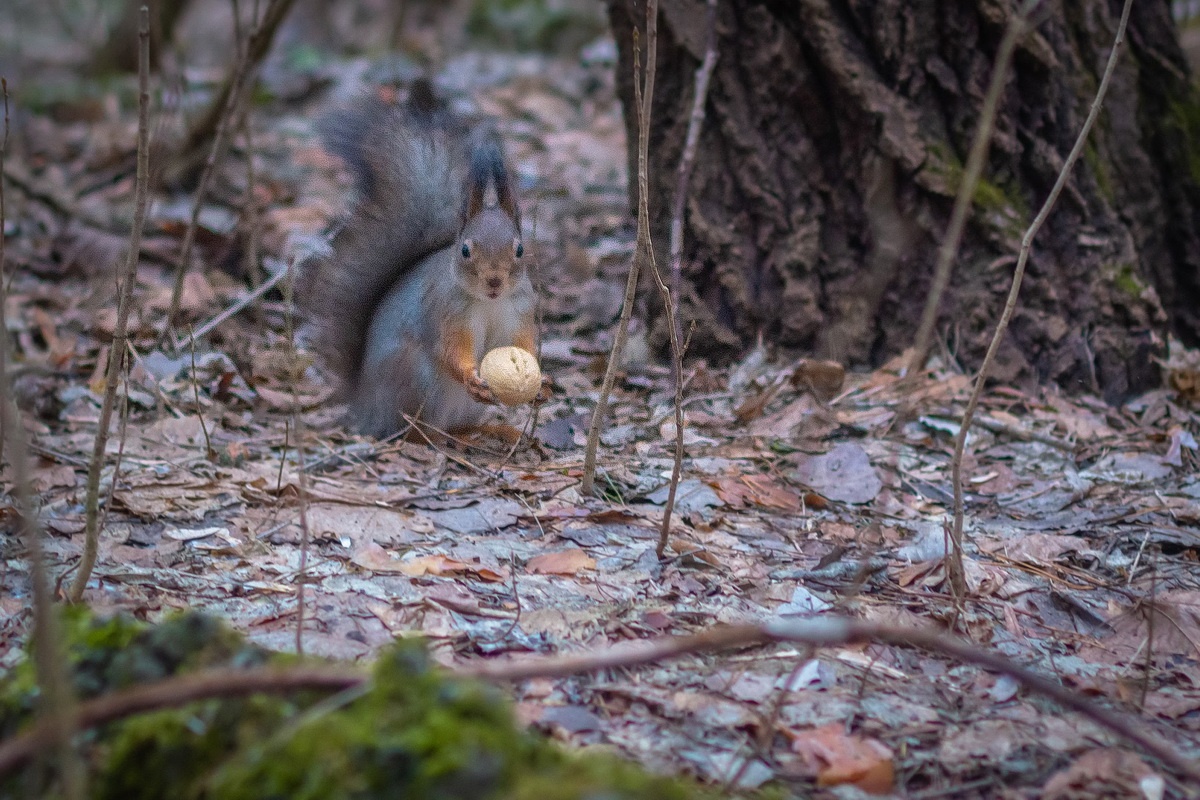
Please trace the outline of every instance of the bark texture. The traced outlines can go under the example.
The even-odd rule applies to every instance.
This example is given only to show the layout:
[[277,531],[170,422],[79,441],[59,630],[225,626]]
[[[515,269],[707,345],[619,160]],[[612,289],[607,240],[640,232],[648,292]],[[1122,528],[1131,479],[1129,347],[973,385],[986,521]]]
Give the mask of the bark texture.
[[[1017,0],[720,0],[718,55],[685,211],[683,326],[696,319],[689,353],[722,359],[734,357],[761,335],[777,344],[856,365],[875,365],[911,345],[998,45]],[[1087,149],[1034,247],[1021,300],[993,375],[1000,381],[1053,380],[1069,389],[1099,390],[1113,400],[1158,384],[1154,357],[1171,333],[1191,345],[1200,344],[1200,111],[1166,0],[1140,0],[1133,7],[1126,48]],[[938,327],[951,352],[967,367],[978,366],[1003,301],[1023,231],[1043,201],[1089,110],[1119,19],[1121,1],[1044,3],[1037,28],[1020,43],[1002,100],[988,162]],[[705,35],[704,0],[660,0],[658,76],[650,142],[650,204],[658,250],[665,252],[671,200]],[[618,85],[625,107],[633,166],[633,28],[644,23],[643,0],[607,0],[619,52]]]

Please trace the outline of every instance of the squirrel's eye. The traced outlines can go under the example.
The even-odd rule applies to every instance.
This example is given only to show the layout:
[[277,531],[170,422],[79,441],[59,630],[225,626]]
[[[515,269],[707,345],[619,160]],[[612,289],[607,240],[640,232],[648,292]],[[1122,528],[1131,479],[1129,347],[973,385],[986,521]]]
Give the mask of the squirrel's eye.
[[518,258],[522,257],[523,253],[523,243],[517,242],[515,250],[515,256]]
[[466,259],[470,258],[471,254],[471,250],[469,244],[463,243],[461,250],[462,258]]

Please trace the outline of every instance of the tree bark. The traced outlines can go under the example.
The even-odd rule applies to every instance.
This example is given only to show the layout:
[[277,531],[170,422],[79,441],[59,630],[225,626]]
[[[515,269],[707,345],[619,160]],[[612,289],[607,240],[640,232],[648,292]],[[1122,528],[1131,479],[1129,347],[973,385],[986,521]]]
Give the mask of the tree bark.
[[[695,319],[689,353],[722,360],[735,357],[761,335],[772,343],[855,365],[876,365],[911,346],[996,51],[1017,0],[720,0],[717,34],[718,55],[685,208],[683,328]],[[1034,247],[1022,297],[993,374],[998,381],[1051,380],[1071,390],[1100,390],[1112,401],[1159,383],[1153,358],[1172,334],[1191,346],[1200,342],[1200,107],[1166,1],[1134,4],[1127,44],[1085,154]],[[1003,302],[1022,233],[1048,192],[1087,114],[1115,33],[1121,0],[1043,3],[1036,29],[1020,43],[1002,100],[990,154],[949,291],[940,310],[939,332],[951,352],[967,369],[978,366]],[[658,79],[651,129],[650,205],[657,248],[665,251],[675,179],[705,37],[704,0],[660,0]],[[644,0],[607,0],[619,53],[618,82],[633,154],[632,30],[644,24]]]

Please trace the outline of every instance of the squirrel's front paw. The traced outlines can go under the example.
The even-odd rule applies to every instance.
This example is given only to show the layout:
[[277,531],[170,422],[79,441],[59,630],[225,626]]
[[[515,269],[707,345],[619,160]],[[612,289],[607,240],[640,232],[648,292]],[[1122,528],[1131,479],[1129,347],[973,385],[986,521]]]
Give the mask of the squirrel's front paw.
[[476,401],[487,404],[497,404],[496,396],[486,381],[477,374],[473,374],[468,381],[466,387],[471,397]]
[[541,404],[549,400],[553,396],[552,379],[547,375],[543,374],[541,378],[541,386],[537,395],[532,402],[535,404]]

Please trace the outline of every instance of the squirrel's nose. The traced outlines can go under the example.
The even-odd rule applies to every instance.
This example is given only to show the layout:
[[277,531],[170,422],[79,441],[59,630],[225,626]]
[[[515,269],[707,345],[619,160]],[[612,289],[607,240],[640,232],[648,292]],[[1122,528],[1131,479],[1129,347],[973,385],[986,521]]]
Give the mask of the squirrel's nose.
[[502,279],[499,277],[491,277],[487,279],[486,284],[489,289],[498,290],[502,285]]

